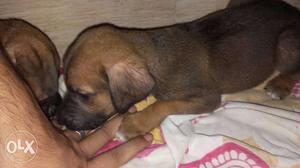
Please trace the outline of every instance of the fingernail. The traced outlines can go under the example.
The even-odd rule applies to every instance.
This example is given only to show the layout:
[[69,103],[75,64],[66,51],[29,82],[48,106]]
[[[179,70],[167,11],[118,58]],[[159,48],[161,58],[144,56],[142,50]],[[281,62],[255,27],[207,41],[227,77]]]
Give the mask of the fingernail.
[[144,138],[147,140],[145,141],[152,142],[153,140],[153,135],[149,133],[149,134],[144,135]]
[[131,106],[133,107],[130,107],[128,111],[129,113],[133,113],[137,112],[137,110],[135,106]]

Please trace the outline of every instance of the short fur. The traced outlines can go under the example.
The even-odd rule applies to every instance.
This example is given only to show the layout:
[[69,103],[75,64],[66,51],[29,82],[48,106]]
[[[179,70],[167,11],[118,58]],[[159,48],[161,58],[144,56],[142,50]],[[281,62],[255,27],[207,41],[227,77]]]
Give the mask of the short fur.
[[100,125],[114,113],[125,113],[130,106],[152,93],[159,100],[141,112],[126,115],[123,124],[120,129],[128,138],[145,133],[158,125],[169,114],[185,114],[210,112],[220,104],[221,94],[232,93],[251,88],[263,82],[276,70],[280,71],[282,75],[290,75],[298,72],[300,65],[300,32],[300,12],[295,8],[280,0],[254,0],[243,3],[231,3],[230,8],[218,11],[195,21],[171,26],[149,29],[123,28],[108,24],[103,24],[89,28],[81,33],[69,48],[65,55],[64,62],[66,70],[66,82],[69,90],[59,113],[59,119],[71,129],[92,129]]
[[60,64],[60,60],[56,49],[54,45],[47,35],[40,31],[38,28],[23,20],[17,19],[4,19],[0,21],[0,41],[7,53],[11,62],[14,66],[16,70],[29,86],[40,103],[45,113],[49,117],[54,117],[54,106],[58,106],[60,98],[57,93],[58,91],[58,72]]

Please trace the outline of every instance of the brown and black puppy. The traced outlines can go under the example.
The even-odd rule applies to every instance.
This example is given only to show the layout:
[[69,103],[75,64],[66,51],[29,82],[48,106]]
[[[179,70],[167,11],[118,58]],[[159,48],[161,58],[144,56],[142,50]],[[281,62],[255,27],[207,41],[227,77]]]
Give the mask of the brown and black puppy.
[[60,60],[56,49],[54,45],[47,35],[46,35],[37,28],[29,23],[23,20],[17,19],[7,19],[3,20],[0,20],[0,40],[2,45],[6,51],[11,62],[14,66],[16,70],[29,86],[34,94],[38,100],[42,108],[46,115],[50,118],[54,116],[54,111],[56,106],[58,106],[60,100],[60,96],[58,94],[58,72],[60,64]]
[[[221,94],[236,92],[251,88],[263,82],[275,71],[280,71],[281,75],[275,79],[284,78],[294,79],[300,67],[300,12],[295,8],[279,0],[258,0],[236,5],[232,4],[230,8],[218,11],[198,20],[191,22],[165,27],[146,29],[123,28],[108,24],[103,24],[89,28],[81,33],[69,48],[65,55],[64,62],[66,73],[67,94],[58,113],[59,120],[70,128],[76,130],[93,129],[101,125],[111,116],[117,113],[123,114],[134,104],[152,93],[159,100],[141,112],[126,115],[120,130],[127,137],[133,137],[145,133],[158,125],[169,114],[189,114],[210,112],[220,104]],[[269,88],[273,88],[274,94],[281,94],[280,85],[269,84]]]

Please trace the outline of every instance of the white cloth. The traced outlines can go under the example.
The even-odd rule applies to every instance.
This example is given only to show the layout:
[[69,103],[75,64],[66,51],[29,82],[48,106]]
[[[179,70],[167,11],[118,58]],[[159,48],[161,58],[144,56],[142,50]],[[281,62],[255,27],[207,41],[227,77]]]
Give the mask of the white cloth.
[[164,121],[161,126],[166,145],[160,147],[146,157],[142,158],[136,158],[123,167],[128,168],[172,168],[176,167],[185,168],[230,168],[234,167],[251,168],[300,168],[300,114],[292,111],[283,110],[255,104],[234,102],[230,102],[221,107],[212,114],[171,116]]

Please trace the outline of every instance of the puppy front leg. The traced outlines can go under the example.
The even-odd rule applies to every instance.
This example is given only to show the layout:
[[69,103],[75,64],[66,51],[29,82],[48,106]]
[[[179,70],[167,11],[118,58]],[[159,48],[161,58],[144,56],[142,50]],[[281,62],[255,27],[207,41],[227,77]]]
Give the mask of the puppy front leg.
[[204,98],[200,98],[183,100],[170,100],[158,101],[150,106],[144,110],[140,112],[134,113],[129,113],[125,115],[123,122],[120,127],[119,132],[125,139],[129,139],[137,136],[142,135],[150,131],[154,128],[160,125],[160,124],[168,115],[187,114],[195,114],[199,113],[212,112],[220,103],[220,95],[209,96]]

